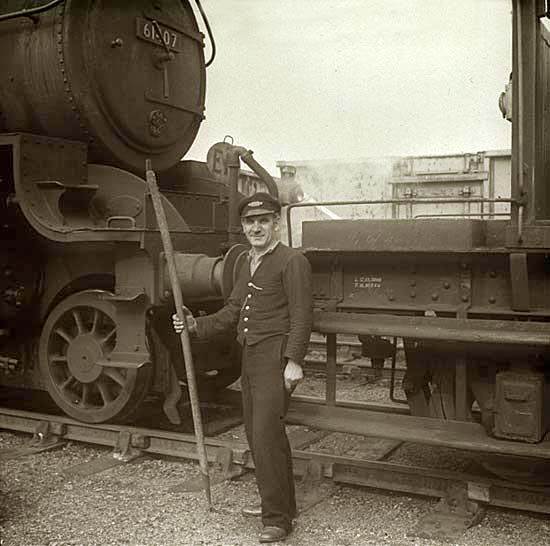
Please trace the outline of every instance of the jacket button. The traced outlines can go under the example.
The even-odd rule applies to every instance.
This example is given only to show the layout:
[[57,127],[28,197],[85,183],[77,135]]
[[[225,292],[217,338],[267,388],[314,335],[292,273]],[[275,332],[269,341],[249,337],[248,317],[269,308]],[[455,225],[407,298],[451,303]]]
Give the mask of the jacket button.
[[250,282],[248,282],[248,287],[252,287],[252,283]]
[[250,319],[248,317],[244,317],[244,319],[242,319],[246,322]]
[[244,333],[246,333],[248,332],[248,328],[244,328],[243,332],[244,330]]
[[249,310],[250,308],[251,307],[247,305],[246,307],[245,305],[245,310]]
[[252,294],[248,294],[247,297],[247,298],[251,298],[252,296]]

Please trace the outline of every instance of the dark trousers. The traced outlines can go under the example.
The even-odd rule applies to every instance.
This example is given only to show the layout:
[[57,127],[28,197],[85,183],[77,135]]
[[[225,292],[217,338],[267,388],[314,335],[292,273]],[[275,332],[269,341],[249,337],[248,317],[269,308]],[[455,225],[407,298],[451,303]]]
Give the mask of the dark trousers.
[[262,519],[265,526],[278,526],[290,531],[296,512],[295,492],[291,453],[284,423],[284,417],[288,408],[290,397],[284,387],[283,373],[285,364],[283,360],[284,344],[287,339],[283,336],[274,336],[252,346],[244,345],[243,350],[243,362],[241,378],[244,426],[255,466],[257,483],[262,503]]

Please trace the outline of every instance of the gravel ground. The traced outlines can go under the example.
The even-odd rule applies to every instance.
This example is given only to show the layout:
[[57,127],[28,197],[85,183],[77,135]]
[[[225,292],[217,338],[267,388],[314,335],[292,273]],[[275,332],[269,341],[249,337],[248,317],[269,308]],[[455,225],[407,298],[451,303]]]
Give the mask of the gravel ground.
[[[198,474],[198,464],[157,458],[143,458],[133,463],[118,466],[86,478],[68,478],[62,470],[109,453],[109,451],[70,442],[60,450],[0,462],[0,545],[8,546],[243,546],[256,544],[261,521],[241,516],[241,506],[256,502],[257,494],[252,474],[233,482],[215,485],[212,490],[215,512],[208,511],[203,493],[170,492],[172,487]],[[300,514],[293,533],[284,544],[295,546],[341,546],[352,545],[439,546],[447,543],[414,537],[410,534],[418,520],[434,508],[436,500],[359,488],[326,484],[323,489],[326,496],[317,504]],[[454,544],[465,546],[542,546],[550,544],[550,521],[548,517],[489,508],[482,522],[468,530]],[[429,465],[463,469],[454,450],[436,451],[406,444],[394,455],[399,461],[426,459]],[[342,381],[338,389],[344,399],[365,399],[366,390],[377,399],[382,399],[384,380],[367,384],[363,378]],[[15,447],[29,442],[29,436],[0,431],[0,444],[4,447]],[[298,394],[317,394],[324,392],[324,381],[318,377],[307,377]],[[323,444],[337,446],[342,452],[357,440],[346,435],[334,435]],[[243,438],[242,426],[223,434],[229,438]]]

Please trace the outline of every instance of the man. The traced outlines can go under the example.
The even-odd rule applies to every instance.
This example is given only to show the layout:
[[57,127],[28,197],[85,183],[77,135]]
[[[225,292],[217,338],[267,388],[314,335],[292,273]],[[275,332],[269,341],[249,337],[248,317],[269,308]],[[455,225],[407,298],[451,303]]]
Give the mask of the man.
[[[259,537],[259,542],[272,542],[284,540],[291,531],[296,508],[291,452],[285,430],[284,421],[292,391],[303,377],[302,362],[308,346],[312,323],[311,266],[302,253],[279,242],[280,216],[280,203],[269,194],[260,192],[242,200],[239,205],[242,228],[251,246],[247,261],[238,273],[234,288],[225,306],[214,314],[196,319],[185,309],[187,327],[199,337],[207,337],[236,327],[238,340],[243,349],[241,382],[245,431],[255,465],[257,483],[261,499],[261,508],[244,508],[245,515],[261,515],[264,527]],[[173,315],[174,327],[179,334],[182,330],[183,324]]]

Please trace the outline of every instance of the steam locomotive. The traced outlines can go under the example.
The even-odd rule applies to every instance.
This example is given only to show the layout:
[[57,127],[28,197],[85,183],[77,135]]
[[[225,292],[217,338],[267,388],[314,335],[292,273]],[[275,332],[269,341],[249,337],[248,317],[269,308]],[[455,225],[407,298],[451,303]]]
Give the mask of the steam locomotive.
[[[277,194],[278,186],[247,150],[222,141],[210,149],[207,163],[180,160],[193,143],[205,112],[205,40],[188,0],[138,0],[134,2],[105,2],[86,0],[56,0],[45,2],[3,1],[0,16],[1,83],[0,92],[0,383],[5,386],[44,389],[65,413],[84,422],[130,421],[147,394],[164,395],[165,409],[174,406],[185,380],[184,371],[173,368],[182,358],[167,327],[172,298],[157,222],[144,178],[146,158],[153,161],[176,254],[177,269],[185,301],[196,313],[216,311],[232,288],[234,269],[244,251],[236,207],[239,197],[240,160],[250,165],[261,188]],[[240,374],[239,354],[231,335],[206,343],[194,342],[193,349],[200,390],[215,391],[233,382]]]
[[[247,163],[274,196],[280,189],[247,150],[222,141],[211,148],[206,162],[180,161],[194,140],[204,115],[205,79],[204,41],[189,1],[157,0],[111,3],[88,0],[53,0],[45,3],[8,0],[0,12],[0,49],[3,53],[0,102],[0,384],[46,390],[62,411],[83,422],[130,421],[148,393],[164,396],[166,410],[177,400],[183,378],[176,337],[167,332],[172,301],[159,232],[143,175],[146,159],[153,160],[176,253],[177,270],[185,301],[195,314],[212,312],[222,305],[244,252],[236,206],[239,196],[240,161]],[[484,463],[504,476],[522,479],[532,475],[537,461],[550,459],[550,257],[550,27],[544,1],[513,0],[513,77],[500,101],[504,115],[512,121],[511,219],[466,218],[304,221],[301,244],[313,267],[315,329],[328,337],[327,405],[335,410],[335,342],[337,333],[360,335],[374,360],[387,350],[386,338],[403,338],[407,363],[404,387],[411,415],[408,427],[389,414],[382,435],[402,439],[404,431],[420,441],[489,453]],[[192,344],[200,389],[222,389],[239,376],[239,357],[232,336]],[[286,193],[288,221],[296,206],[290,181]]]

